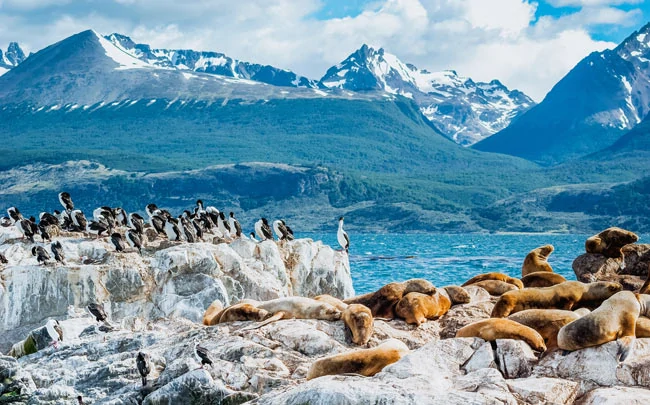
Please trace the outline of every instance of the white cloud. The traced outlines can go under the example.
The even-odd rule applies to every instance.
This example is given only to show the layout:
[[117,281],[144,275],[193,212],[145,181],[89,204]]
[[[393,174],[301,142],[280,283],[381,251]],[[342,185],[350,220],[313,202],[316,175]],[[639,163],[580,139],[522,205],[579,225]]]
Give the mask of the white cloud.
[[[22,0],[5,0],[0,7],[0,45],[15,40],[26,44],[29,50],[36,50],[74,33],[91,28],[103,33],[119,32],[155,47],[189,48],[220,51],[236,58],[283,67],[313,78],[321,77],[328,67],[339,62],[363,43],[382,47],[406,61],[430,70],[453,69],[476,80],[486,81],[497,78],[509,87],[521,89],[538,100],[583,57],[595,50],[601,50],[614,44],[593,40],[588,32],[589,26],[607,24],[625,27],[639,23],[639,10],[623,11],[610,5],[637,1],[571,0],[552,0],[554,5],[577,5],[585,7],[560,18],[543,17],[535,20],[536,3],[526,0],[377,0],[356,17],[334,18],[322,21],[314,17],[325,0],[251,0],[236,2],[229,0],[110,0],[99,3],[73,2],[52,8],[52,4],[67,0],[46,0],[40,14],[38,9],[27,11],[10,5]],[[28,0],[28,4],[37,4],[37,0]]]
[[564,7],[571,6],[575,7],[594,6],[610,6],[615,5],[634,4],[638,4],[643,3],[644,0],[549,0],[548,2],[555,7]]

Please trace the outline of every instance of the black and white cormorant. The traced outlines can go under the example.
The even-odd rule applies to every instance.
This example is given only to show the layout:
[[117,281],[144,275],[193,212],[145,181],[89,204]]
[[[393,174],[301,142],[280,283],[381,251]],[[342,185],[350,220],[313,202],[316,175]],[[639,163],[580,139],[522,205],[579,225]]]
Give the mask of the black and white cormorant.
[[65,264],[65,256],[62,245],[61,245],[60,241],[56,241],[52,243],[51,243],[50,247],[56,261]]
[[111,234],[111,241],[115,247],[117,253],[118,252],[123,252],[127,249],[126,248],[124,241],[121,234],[117,232]]
[[142,240],[139,233],[133,229],[129,229],[126,233],[126,239],[128,244],[132,247],[137,249],[140,254],[142,254]]
[[40,246],[33,246],[32,249],[32,255],[36,257],[39,264],[46,264],[49,259],[50,261],[50,256],[44,248]]
[[202,368],[207,364],[212,366],[213,362],[211,358],[207,349],[199,344],[199,340],[195,339],[194,344],[194,356],[196,360],[200,363]]
[[87,307],[89,311],[95,318],[97,322],[106,322],[107,318],[107,317],[106,313],[102,304],[94,303],[90,303]]
[[344,217],[340,217],[339,220],[339,225],[337,233],[337,238],[338,242],[343,249],[347,252],[349,251],[350,240],[349,239],[348,235],[344,229],[343,228]]
[[70,212],[74,210],[74,205],[71,198],[70,194],[67,192],[60,192],[58,196],[61,204],[64,208],[66,211]]
[[269,239],[273,239],[272,231],[270,227],[266,218],[262,218],[256,222],[255,225],[255,232],[256,234],[260,239],[262,241]]
[[240,224],[238,220],[234,218],[234,213],[230,211],[228,222],[229,220],[229,225],[231,230],[231,234],[235,237],[240,238],[242,235],[242,229]]

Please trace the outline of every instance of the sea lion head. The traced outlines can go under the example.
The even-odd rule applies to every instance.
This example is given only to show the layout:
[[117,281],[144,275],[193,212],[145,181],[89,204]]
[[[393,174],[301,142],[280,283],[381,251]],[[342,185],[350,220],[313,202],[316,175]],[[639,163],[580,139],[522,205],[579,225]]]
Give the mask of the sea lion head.
[[374,326],[372,314],[369,308],[360,304],[350,304],[345,310],[342,315],[347,340],[357,345],[363,345],[367,344],[373,332]]
[[638,236],[632,232],[626,230],[621,228],[615,227],[611,227],[601,233],[601,236],[604,232],[611,245],[613,243],[619,246],[623,246],[628,244],[638,242]]
[[335,321],[336,320],[340,320],[342,315],[341,311],[329,304],[323,302],[318,311],[318,319]]
[[538,248],[539,250],[539,254],[545,258],[547,258],[554,250],[554,246],[549,244]]
[[594,300],[604,300],[619,292],[623,290],[622,285],[616,282],[604,281],[596,281],[598,282],[587,283],[588,288],[587,291],[583,297],[583,299]]

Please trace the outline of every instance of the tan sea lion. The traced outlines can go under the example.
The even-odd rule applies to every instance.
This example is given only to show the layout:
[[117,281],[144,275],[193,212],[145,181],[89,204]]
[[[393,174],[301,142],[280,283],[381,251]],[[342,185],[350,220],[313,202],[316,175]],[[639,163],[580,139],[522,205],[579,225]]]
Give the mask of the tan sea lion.
[[364,305],[370,308],[374,317],[390,319],[395,318],[394,310],[395,306],[403,296],[411,292],[417,292],[430,295],[436,293],[436,287],[425,279],[412,279],[404,282],[395,282],[387,284],[375,292],[362,295],[344,300],[344,303],[349,304],[355,303]]
[[365,376],[373,376],[382,370],[386,366],[396,362],[410,351],[408,347],[402,342],[396,339],[390,339],[373,348],[367,349],[360,349],[330,356],[316,360],[309,369],[307,376],[307,380],[309,380],[327,375],[350,374],[357,374]]
[[462,285],[463,287],[471,285],[481,281],[488,280],[496,280],[508,283],[514,285],[519,289],[524,288],[522,282],[518,279],[507,275],[502,273],[494,272],[477,275],[473,277],[467,281]]
[[616,227],[611,227],[596,235],[589,237],[585,243],[585,249],[587,253],[601,254],[609,258],[622,258],[623,254],[621,250],[622,247],[628,244],[634,243],[638,241],[638,236],[632,232]]
[[521,280],[525,288],[534,288],[547,287],[562,283],[568,280],[559,274],[552,272],[545,271],[536,272],[530,273],[522,277]]
[[514,313],[528,309],[557,309],[572,310],[581,307],[594,308],[599,306],[603,301],[622,290],[622,286],[618,283],[601,281],[592,283],[584,283],[577,281],[568,281],[550,287],[538,288],[527,288],[507,292],[501,296],[495,305],[491,314],[492,318],[504,318]]
[[263,321],[269,318],[273,314],[268,311],[259,308],[252,304],[245,302],[240,302],[230,306],[221,311],[218,323],[223,323],[239,321]]
[[372,314],[369,308],[361,304],[349,304],[342,312],[341,319],[343,320],[344,324],[346,340],[357,345],[363,345],[367,344],[374,330],[374,322]]
[[294,297],[285,297],[257,303],[257,309],[266,311],[273,314],[262,322],[252,326],[241,329],[243,331],[257,329],[273,322],[283,319],[313,319],[333,321],[341,319],[341,311],[335,307],[326,302],[304,297],[292,296]]
[[452,285],[450,286],[446,286],[441,289],[438,289],[439,292],[447,295],[451,302],[452,306],[455,305],[470,303],[471,299],[470,294],[464,288],[459,286]]
[[501,319],[491,318],[472,323],[458,330],[456,334],[456,338],[467,337],[477,337],[487,341],[493,341],[499,339],[513,339],[525,341],[533,350],[543,352],[547,350],[542,336],[538,332],[531,328],[509,319]]
[[649,263],[648,270],[648,275],[646,278],[646,280],[641,288],[640,287],[639,294],[650,294],[650,265]]
[[548,245],[542,246],[532,250],[529,252],[524,261],[522,267],[522,277],[527,275],[531,273],[543,271],[549,272],[553,272],[553,269],[547,261],[549,256],[554,250],[553,245]]
[[642,309],[638,294],[627,291],[620,291],[606,300],[597,308],[590,313],[566,325],[559,330],[557,338],[558,348],[565,350],[572,351],[594,346],[617,340],[619,344],[618,356],[620,361],[624,361],[628,356],[636,337],[636,324]]
[[583,315],[572,311],[549,309],[531,309],[518,312],[509,316],[506,318],[536,330],[544,339],[548,351],[557,349],[557,335],[559,330],[565,325],[578,319]]
[[220,300],[214,300],[211,304],[206,310],[203,317],[203,325],[210,326],[218,324],[221,314],[223,310],[223,305]]
[[405,320],[406,323],[419,325],[430,319],[435,319],[447,313],[451,306],[451,300],[444,294],[438,293],[433,295],[429,295],[412,292],[404,296],[398,303],[395,308],[395,314]]
[[495,296],[500,296],[508,291],[519,290],[515,285],[507,283],[502,281],[496,280],[482,280],[471,285],[475,286],[480,287],[486,290],[490,295]]

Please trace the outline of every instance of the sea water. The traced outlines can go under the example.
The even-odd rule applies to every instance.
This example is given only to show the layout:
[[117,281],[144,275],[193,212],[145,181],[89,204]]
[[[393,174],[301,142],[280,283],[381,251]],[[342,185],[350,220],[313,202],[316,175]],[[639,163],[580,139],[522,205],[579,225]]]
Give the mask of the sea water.
[[[531,249],[550,243],[556,248],[548,260],[555,272],[570,280],[577,279],[571,267],[574,259],[585,252],[585,240],[591,235],[563,234],[369,234],[348,232],[350,239],[350,265],[354,288],[357,294],[374,291],[389,282],[417,278],[427,279],[437,286],[460,285],[475,275],[488,272],[501,272],[514,277],[521,277],[521,268],[525,257]],[[304,234],[299,236],[320,240],[336,249],[340,248],[334,232],[321,234]],[[646,243],[650,238],[641,236],[639,243]]]

